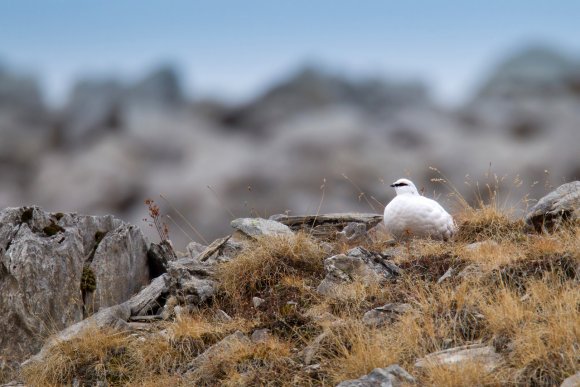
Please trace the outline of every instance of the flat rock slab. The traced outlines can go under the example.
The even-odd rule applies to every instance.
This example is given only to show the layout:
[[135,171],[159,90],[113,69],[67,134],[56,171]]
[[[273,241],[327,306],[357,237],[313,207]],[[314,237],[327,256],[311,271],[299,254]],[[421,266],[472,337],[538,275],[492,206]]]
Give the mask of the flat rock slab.
[[413,309],[410,304],[402,303],[390,303],[379,307],[375,308],[367,312],[363,316],[363,323],[368,326],[374,327],[378,327],[386,325],[393,322],[399,318],[399,316]]
[[232,221],[231,226],[245,236],[252,238],[265,235],[267,236],[276,235],[293,235],[292,230],[287,226],[279,222],[272,220],[260,218],[240,218]]
[[575,221],[580,219],[580,181],[574,181],[560,186],[542,198],[529,210],[524,219],[526,226],[539,232],[544,230],[551,231],[558,227],[565,220]]
[[480,344],[472,344],[448,349],[432,353],[418,360],[415,364],[415,368],[426,368],[436,366],[447,366],[460,365],[463,363],[477,363],[484,367],[487,372],[491,372],[498,366],[501,361],[501,355],[498,354],[493,347]]
[[313,236],[319,239],[328,240],[334,240],[347,226],[354,228],[353,224],[363,224],[367,231],[374,227],[383,220],[383,216],[379,214],[365,213],[333,213],[329,214],[312,215],[296,216],[290,216],[283,214],[273,215],[269,219],[285,224],[294,231],[298,231],[302,230],[307,231]]

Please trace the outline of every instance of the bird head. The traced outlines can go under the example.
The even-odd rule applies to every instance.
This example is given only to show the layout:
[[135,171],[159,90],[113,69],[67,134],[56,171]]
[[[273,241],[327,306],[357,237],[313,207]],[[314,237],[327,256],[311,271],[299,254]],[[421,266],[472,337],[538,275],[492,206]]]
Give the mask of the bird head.
[[403,178],[396,180],[393,184],[389,185],[394,188],[397,194],[397,195],[406,194],[419,195],[418,191],[415,185],[410,180]]

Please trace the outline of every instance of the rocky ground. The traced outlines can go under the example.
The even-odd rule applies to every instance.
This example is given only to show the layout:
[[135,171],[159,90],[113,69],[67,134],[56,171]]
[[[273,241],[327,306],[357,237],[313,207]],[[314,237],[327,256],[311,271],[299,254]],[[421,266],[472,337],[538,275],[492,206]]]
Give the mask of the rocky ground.
[[[232,222],[233,233],[210,244],[190,243],[186,252],[174,251],[170,241],[148,244],[138,228],[114,218],[46,212],[37,207],[9,208],[0,212],[0,344],[0,381],[12,386],[79,385],[301,385],[388,386],[411,385],[458,386],[495,385],[576,386],[580,378],[580,181],[565,184],[541,199],[522,220],[493,202],[474,208],[463,202],[463,209],[454,214],[459,229],[451,242],[423,240],[401,243],[391,240],[380,225],[381,215],[352,213],[299,216],[278,215],[271,219],[241,218]],[[151,202],[153,221],[162,220]],[[160,235],[167,237],[161,222]]]

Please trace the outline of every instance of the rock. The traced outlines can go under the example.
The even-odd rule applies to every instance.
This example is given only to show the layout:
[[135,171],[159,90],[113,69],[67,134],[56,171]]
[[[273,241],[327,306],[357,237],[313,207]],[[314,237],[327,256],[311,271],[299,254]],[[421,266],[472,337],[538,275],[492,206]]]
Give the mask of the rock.
[[451,278],[454,273],[454,269],[450,267],[437,281],[437,284],[440,284],[446,280],[450,278]]
[[381,282],[395,277],[401,274],[401,269],[391,262],[385,259],[383,255],[371,252],[361,247],[357,247],[350,250],[345,254],[341,254],[325,259],[324,264],[326,275],[317,289],[318,292],[325,295],[331,296],[335,285],[344,282],[351,282],[356,279],[361,280],[366,283]]
[[170,240],[162,240],[159,244],[151,243],[147,252],[148,262],[151,272],[151,277],[156,277],[166,272],[167,270],[167,263],[170,261],[176,260],[177,256]]
[[516,53],[501,63],[479,92],[479,98],[502,98],[506,100],[520,97],[544,97],[567,96],[573,93],[573,89],[568,85],[577,69],[575,62],[549,47],[533,46]]
[[183,93],[180,86],[178,74],[174,68],[166,65],[156,70],[148,75],[129,90],[124,102],[130,109],[162,109],[174,109],[184,103]]
[[207,246],[205,246],[197,242],[193,241],[189,243],[188,244],[186,248],[190,258],[194,259],[198,259],[199,255],[204,252],[207,248]]
[[215,256],[215,255],[219,255],[220,251],[232,236],[227,236],[222,238],[217,239],[204,249],[196,258],[201,262],[207,261],[209,259]]
[[311,215],[301,216],[289,216],[284,214],[274,215],[269,218],[289,226],[294,231],[302,230],[307,231],[313,236],[323,240],[335,240],[337,236],[351,238],[353,242],[382,221],[382,215],[377,214],[355,213],[334,213],[330,214]]
[[564,380],[560,386],[561,387],[576,387],[580,386],[580,371],[573,375],[572,375]]
[[338,384],[337,387],[393,387],[402,386],[404,382],[414,384],[416,381],[410,374],[398,365],[391,365],[384,368],[376,368],[370,373],[358,379],[344,381]]
[[189,258],[182,258],[168,264],[168,273],[171,279],[171,293],[174,294],[179,303],[190,305],[198,305],[203,303],[213,296],[215,289],[215,282],[212,278],[214,273],[212,265],[200,263],[199,261]]
[[406,106],[427,105],[428,99],[426,89],[422,84],[414,82],[387,82],[380,79],[372,78],[359,81],[347,79],[327,72],[316,67],[308,66],[298,71],[288,79],[274,86],[261,96],[247,105],[234,108],[223,117],[222,121],[226,126],[247,128],[254,131],[256,135],[266,132],[268,128],[276,124],[310,112],[323,110],[332,106],[348,107],[363,111],[365,114],[396,110]]
[[215,318],[217,321],[224,322],[229,322],[233,320],[231,316],[229,316],[226,312],[221,309],[218,309],[215,314]]
[[93,306],[104,308],[124,302],[149,282],[145,240],[138,229],[111,216],[87,216],[46,212],[37,207],[24,208],[8,208],[0,212],[0,316],[0,350],[20,359],[37,351],[48,333],[61,330],[83,319]]
[[501,361],[501,357],[492,346],[488,346],[481,344],[472,344],[448,349],[432,353],[416,361],[415,367],[420,369],[435,366],[460,365],[466,362],[475,362],[479,364],[489,373],[499,366]]
[[160,307],[165,302],[161,299],[167,298],[166,297],[169,292],[169,283],[170,279],[168,274],[166,273],[156,278],[145,288],[136,295],[131,298],[128,302],[131,309],[131,316],[155,314]]
[[258,329],[253,332],[251,336],[251,341],[254,343],[266,342],[267,341],[271,338],[271,334],[269,329]]
[[124,90],[121,84],[115,80],[80,80],[73,88],[70,99],[63,113],[64,131],[63,136],[63,140],[72,145],[77,145],[83,142],[87,142],[108,131],[112,131],[120,129],[123,125],[122,114],[122,99]]
[[211,361],[212,357],[228,351],[234,346],[242,344],[243,345],[247,345],[251,344],[251,340],[243,333],[240,331],[236,331],[236,332],[226,337],[217,343],[213,345],[199,355],[188,365],[186,374],[193,371],[197,368],[202,364],[208,361]]
[[477,264],[470,264],[457,274],[458,279],[459,278],[476,278],[482,275],[483,275],[483,270],[481,266]]
[[374,327],[378,327],[394,322],[399,316],[413,309],[410,304],[402,303],[390,303],[383,306],[375,308],[367,312],[363,316],[363,322],[368,326]]
[[362,223],[350,222],[344,228],[341,232],[337,233],[345,242],[350,243],[360,242],[362,240],[367,236],[367,230],[366,225]]
[[542,198],[529,210],[524,219],[527,227],[538,232],[543,230],[552,231],[558,228],[563,221],[577,221],[580,217],[580,181],[574,181],[562,185]]
[[103,306],[115,305],[128,299],[150,282],[150,275],[147,254],[147,244],[139,228],[128,224],[124,224],[114,230],[107,232],[95,248],[92,260],[88,267],[94,274],[96,285],[94,292],[87,292],[85,296],[85,304],[89,310],[97,310]]
[[113,328],[123,326],[130,317],[131,313],[130,304],[125,303],[105,308],[88,318],[70,326],[60,332],[55,336],[46,341],[39,353],[26,360],[21,366],[24,367],[32,362],[43,361],[48,351],[54,346],[64,341],[69,341],[90,329],[109,327]]
[[305,365],[310,365],[313,361],[320,350],[322,342],[328,337],[328,332],[324,332],[319,335],[307,346],[301,352],[303,359]]
[[252,303],[254,307],[254,308],[258,308],[265,302],[267,302],[263,299],[258,297],[253,297],[252,299]]
[[251,238],[265,235],[269,236],[276,235],[293,235],[293,233],[289,227],[276,221],[259,218],[240,218],[232,221],[231,226],[244,235]]

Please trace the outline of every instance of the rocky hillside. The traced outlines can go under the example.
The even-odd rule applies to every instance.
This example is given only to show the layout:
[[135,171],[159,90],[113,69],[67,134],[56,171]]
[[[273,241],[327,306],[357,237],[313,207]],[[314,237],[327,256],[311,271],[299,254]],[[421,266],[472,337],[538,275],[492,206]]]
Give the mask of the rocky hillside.
[[[242,218],[232,221],[233,233],[206,246],[192,241],[185,252],[175,252],[168,240],[148,245],[137,228],[114,218],[43,212],[40,208],[9,208],[0,212],[0,331],[0,381],[12,386],[81,385],[248,385],[289,385],[389,386],[412,385],[457,386],[493,385],[576,386],[580,378],[580,181],[563,185],[540,200],[523,219],[515,218],[494,202],[475,208],[465,205],[455,216],[459,229],[451,242],[420,240],[400,244],[390,238],[381,227],[381,215],[369,214],[279,215],[270,219]],[[166,234],[155,207],[152,202],[152,214],[162,236]]]

